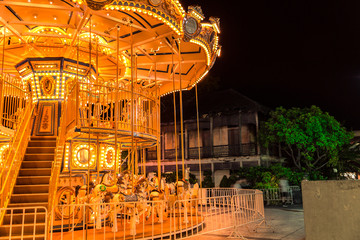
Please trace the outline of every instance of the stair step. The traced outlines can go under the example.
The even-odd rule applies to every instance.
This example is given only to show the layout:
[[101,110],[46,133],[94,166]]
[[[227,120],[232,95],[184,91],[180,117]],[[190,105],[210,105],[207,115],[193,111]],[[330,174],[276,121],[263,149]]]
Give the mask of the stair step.
[[31,185],[16,185],[15,184],[13,193],[16,194],[34,193],[48,193],[49,189],[49,184],[33,184]]
[[12,194],[11,198],[10,203],[23,203],[40,202],[48,202],[49,194],[47,193],[29,193],[27,194]]
[[23,224],[25,225],[19,224],[15,224],[10,227],[10,225],[4,225],[0,226],[0,236],[9,236],[10,234],[10,228],[11,230],[12,236],[15,235],[15,236],[20,235],[29,235],[33,236],[37,234],[44,234],[45,230],[45,223],[37,223],[36,225],[32,224]]
[[46,136],[33,136],[32,135],[31,140],[35,140],[39,141],[38,140],[42,141],[46,141],[48,140],[52,141],[56,141],[56,138],[58,137]]
[[[11,216],[10,213],[5,214],[3,222],[4,225],[9,225],[10,223],[11,220],[13,224],[21,224],[24,217],[24,223],[34,223],[35,221],[35,213],[33,212],[31,213],[27,211],[24,213],[13,213],[11,218]],[[41,223],[45,222],[45,218],[46,214],[45,212],[37,212],[36,215],[36,221],[37,223]],[[36,210],[39,211],[39,210],[40,209]]]
[[55,148],[56,147],[44,147],[40,146],[42,147],[36,146],[38,147],[27,147],[26,152],[26,154],[30,154],[34,153],[32,154],[47,153],[54,154]]
[[51,168],[21,168],[19,171],[19,176],[51,176]]
[[29,140],[28,147],[56,147],[56,141],[48,141],[50,140],[43,141],[35,140],[31,140],[30,142]]
[[52,166],[53,161],[47,161],[43,160],[45,161],[23,161],[22,164],[21,168],[23,169],[28,168],[51,168]]
[[21,185],[42,184],[49,184],[50,178],[50,176],[18,176],[17,178],[16,185]]
[[49,153],[47,154],[25,154],[24,161],[35,161],[33,160],[39,161],[43,160],[52,161],[54,160],[54,155],[55,155],[54,153],[50,154]]

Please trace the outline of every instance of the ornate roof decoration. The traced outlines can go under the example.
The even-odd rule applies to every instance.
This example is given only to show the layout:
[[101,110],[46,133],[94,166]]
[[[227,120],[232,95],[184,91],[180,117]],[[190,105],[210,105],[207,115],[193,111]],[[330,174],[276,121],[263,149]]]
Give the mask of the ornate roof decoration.
[[[89,48],[91,44],[92,64],[97,65],[101,78],[106,82],[113,82],[116,76],[116,69],[119,69],[119,78],[125,81],[131,77],[130,48],[134,46],[133,52],[137,57],[137,75],[144,88],[153,88],[156,76],[161,95],[174,91],[174,87],[169,78],[176,80],[175,91],[180,89],[179,81],[181,77],[182,89],[189,89],[204,78],[211,68],[222,50],[219,44],[220,26],[220,19],[213,17],[206,19],[200,6],[191,6],[185,12],[178,0],[53,0],[51,5],[25,0],[7,1],[3,8],[8,8],[14,11],[5,11],[1,17],[5,26],[6,58],[6,65],[16,64],[26,58],[55,58],[62,57],[74,60],[78,56],[80,62],[89,62]],[[20,72],[13,68],[8,68],[5,73],[18,74],[25,80],[32,77],[22,68]],[[118,66],[116,55],[117,44],[119,49]],[[181,59],[181,68],[171,66],[179,64]],[[96,53],[101,61],[96,63]],[[157,70],[155,75],[154,65],[155,61]],[[5,40],[1,36],[0,44]],[[117,34],[119,34],[119,39],[117,43]]]
[[115,0],[86,0],[86,2],[89,7],[90,8],[94,10],[99,10],[103,9],[104,6],[109,4],[113,2]]
[[189,6],[188,10],[188,14],[197,19],[200,21],[202,21],[205,17],[200,6]]

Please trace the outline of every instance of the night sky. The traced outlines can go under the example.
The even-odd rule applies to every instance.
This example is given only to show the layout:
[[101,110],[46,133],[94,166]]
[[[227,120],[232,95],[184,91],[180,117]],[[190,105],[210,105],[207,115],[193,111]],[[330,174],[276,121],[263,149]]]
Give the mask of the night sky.
[[200,5],[207,19],[211,16],[219,17],[221,21],[221,29],[220,42],[222,46],[222,54],[209,74],[208,81],[211,77],[220,78],[221,88],[232,88],[260,103],[271,108],[279,106],[290,107],[301,107],[316,105],[332,115],[350,130],[360,130],[360,114],[357,109],[360,102],[359,94],[360,90],[360,1],[354,0],[340,1],[330,0],[326,1],[316,0],[305,1],[301,0],[224,0],[220,1],[212,0],[180,0],[186,10],[188,5]]

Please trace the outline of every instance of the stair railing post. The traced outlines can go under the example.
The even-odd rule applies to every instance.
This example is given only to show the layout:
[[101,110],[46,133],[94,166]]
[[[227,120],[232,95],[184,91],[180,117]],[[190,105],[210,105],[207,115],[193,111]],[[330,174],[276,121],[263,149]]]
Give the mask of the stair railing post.
[[79,120],[79,113],[80,109],[79,102],[80,101],[79,98],[80,97],[79,94],[79,83],[77,80],[76,85],[76,109],[75,107],[76,113],[76,121],[75,119],[76,124],[76,128],[79,128],[80,127]]

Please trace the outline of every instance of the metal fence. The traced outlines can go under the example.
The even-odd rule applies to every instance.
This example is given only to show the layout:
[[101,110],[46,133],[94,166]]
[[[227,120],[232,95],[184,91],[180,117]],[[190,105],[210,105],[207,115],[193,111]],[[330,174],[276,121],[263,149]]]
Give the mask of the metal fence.
[[[185,195],[177,198],[171,196],[164,200],[153,201],[141,200],[131,202],[121,201],[116,202],[117,196],[109,203],[87,203],[63,205],[57,205],[50,215],[44,207],[32,207],[0,209],[5,212],[4,221],[0,227],[0,239],[38,239],[65,240],[85,239],[89,240],[106,239],[162,239],[166,238],[177,239],[183,239],[191,236],[226,230],[236,232],[236,236],[241,236],[238,227],[250,224],[263,222],[265,218],[264,214],[263,195],[259,190],[215,189],[210,196],[192,199]],[[47,216],[51,216],[49,229],[46,228]],[[206,188],[204,192],[211,193]]]
[[196,235],[225,230],[238,231],[237,227],[256,222],[260,222],[264,220],[264,214],[263,197],[261,192],[253,189],[251,193],[235,194],[231,192],[222,196],[188,199],[185,195],[179,199],[175,199],[172,195],[168,200],[151,201],[121,202],[82,204],[61,205],[56,207],[51,222],[51,230],[49,236],[50,240],[97,239],[161,239],[166,238],[177,239],[181,239]]
[[3,222],[0,226],[0,239],[48,239],[48,233],[46,229],[47,215],[48,217],[47,208],[38,206],[40,207],[28,207],[8,208],[4,208],[0,209],[0,212],[4,214]]
[[259,190],[263,192],[263,198],[267,205],[271,205],[278,204],[282,203],[283,201],[284,200],[286,204],[294,204],[294,192],[296,191],[300,191],[300,187],[298,186],[289,186],[289,188],[284,192],[281,191],[280,188],[261,189]]

